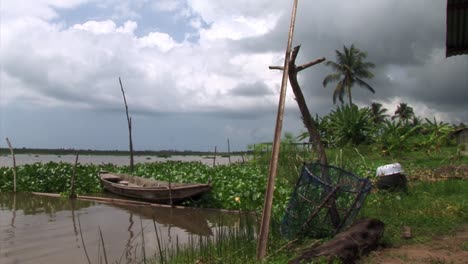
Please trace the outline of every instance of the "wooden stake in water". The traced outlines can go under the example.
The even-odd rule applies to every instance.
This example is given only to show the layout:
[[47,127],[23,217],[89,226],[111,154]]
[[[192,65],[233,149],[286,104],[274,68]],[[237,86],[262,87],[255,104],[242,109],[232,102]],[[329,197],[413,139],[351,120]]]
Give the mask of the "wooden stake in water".
[[75,183],[76,171],[78,160],[79,155],[77,152],[74,165],[73,170],[71,181],[71,189],[70,193],[69,198],[73,198],[71,199],[77,198],[76,192],[75,189]]
[[13,192],[16,193],[16,161],[14,151],[11,143],[7,136],[6,141],[7,143],[11,153],[13,161],[13,173],[14,179],[13,181],[14,185]]
[[261,260],[265,257],[268,240],[270,222],[274,189],[280,147],[281,133],[284,113],[286,92],[288,77],[290,56],[296,16],[297,10],[298,0],[294,0],[287,46],[285,54],[284,68],[281,87],[278,109],[276,123],[272,153],[272,157],[270,163],[268,181],[265,197],[261,223],[257,247],[257,259]]
[[213,167],[215,167],[216,163],[217,148],[217,147],[216,145],[214,149],[213,160]]
[[228,157],[229,165],[231,165],[231,160],[230,145],[230,141],[228,137],[227,141],[228,153]]

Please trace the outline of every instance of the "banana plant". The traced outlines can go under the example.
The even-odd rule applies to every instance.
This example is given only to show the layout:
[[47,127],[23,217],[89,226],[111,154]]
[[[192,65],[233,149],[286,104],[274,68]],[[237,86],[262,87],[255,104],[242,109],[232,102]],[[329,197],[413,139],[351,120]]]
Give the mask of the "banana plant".
[[413,149],[415,145],[415,141],[414,143],[416,133],[420,127],[419,125],[413,126],[409,125],[406,123],[385,120],[381,128],[381,133],[377,136],[376,141],[377,146],[381,149],[383,154],[391,155],[396,153],[396,154]]
[[435,151],[439,152],[442,146],[448,145],[451,143],[450,136],[454,132],[454,127],[447,123],[441,121],[437,122],[436,118],[434,117],[433,121],[432,121],[425,117],[426,123],[422,127],[423,134],[425,134],[425,140],[423,141],[423,145],[425,148],[427,153],[430,154],[430,152]]

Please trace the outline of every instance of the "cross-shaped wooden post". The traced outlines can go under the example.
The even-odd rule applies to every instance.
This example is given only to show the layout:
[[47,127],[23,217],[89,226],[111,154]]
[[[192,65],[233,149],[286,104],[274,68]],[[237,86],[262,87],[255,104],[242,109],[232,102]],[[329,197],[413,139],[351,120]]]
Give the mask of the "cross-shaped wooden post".
[[[319,132],[307,106],[305,99],[297,79],[298,72],[325,61],[325,58],[316,59],[300,66],[296,66],[295,62],[300,49],[300,45],[294,48],[291,54],[291,57],[289,61],[288,74],[290,83],[301,113],[304,125],[308,131],[310,137],[309,141],[313,142],[318,154],[318,159],[322,164],[327,165],[327,158],[325,152],[324,147],[321,141]],[[269,66],[269,69],[285,70],[283,66]]]

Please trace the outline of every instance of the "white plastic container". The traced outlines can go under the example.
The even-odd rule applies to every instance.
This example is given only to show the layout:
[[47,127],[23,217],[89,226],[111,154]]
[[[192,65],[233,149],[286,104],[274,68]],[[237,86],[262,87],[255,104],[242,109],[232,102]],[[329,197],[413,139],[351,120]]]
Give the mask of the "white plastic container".
[[376,175],[379,176],[387,176],[397,174],[403,174],[404,171],[402,167],[399,163],[392,163],[394,164],[389,164],[378,167],[376,171]]

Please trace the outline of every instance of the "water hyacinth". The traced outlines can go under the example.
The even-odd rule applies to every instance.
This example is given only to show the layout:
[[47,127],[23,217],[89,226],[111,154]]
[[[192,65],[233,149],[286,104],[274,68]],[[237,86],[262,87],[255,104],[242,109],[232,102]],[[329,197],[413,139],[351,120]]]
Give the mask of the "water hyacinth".
[[[254,211],[258,211],[262,209],[266,183],[266,177],[257,165],[247,164],[236,164],[211,167],[198,162],[189,162],[169,161],[152,163],[136,164],[134,170],[133,175],[173,182],[195,182],[204,183],[211,182],[213,187],[211,192],[203,196],[198,200],[186,201],[183,205],[211,208],[218,208]],[[70,188],[70,180],[73,169],[73,164],[58,162],[50,162],[48,163],[37,163],[18,166],[18,177],[17,188],[18,192],[36,192],[67,193]],[[110,164],[97,165],[87,164],[78,164],[76,174],[76,191],[79,195],[103,192],[97,173],[102,170],[113,172],[130,174],[129,166],[117,166]],[[273,210],[280,216],[283,211],[289,195],[291,187],[282,178],[278,178],[275,193],[276,204]],[[11,192],[13,188],[12,168],[6,167],[0,167],[0,192]]]

